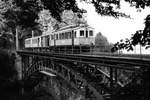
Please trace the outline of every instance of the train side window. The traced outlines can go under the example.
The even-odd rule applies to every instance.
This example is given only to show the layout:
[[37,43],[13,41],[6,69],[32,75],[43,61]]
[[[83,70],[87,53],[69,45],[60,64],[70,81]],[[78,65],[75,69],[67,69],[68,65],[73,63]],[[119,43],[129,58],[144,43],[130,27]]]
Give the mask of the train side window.
[[43,47],[43,37],[41,37],[41,47]]
[[25,40],[25,44],[30,44],[31,40]]
[[61,33],[59,33],[59,39],[61,39]]
[[72,38],[72,32],[70,32],[70,38]]
[[84,30],[80,30],[80,36],[84,36]]
[[69,32],[66,32],[66,39],[70,38],[69,37]]
[[38,46],[40,46],[40,38],[38,38]]
[[58,40],[58,34],[56,34],[56,40]]
[[62,33],[62,39],[64,39],[64,33]]
[[64,39],[66,39],[66,38],[67,34],[66,36],[67,32],[65,32],[64,35]]
[[74,33],[74,38],[76,38],[76,30]]
[[54,35],[51,35],[51,40],[55,39],[54,38]]
[[70,40],[71,38],[71,32],[68,32],[69,36],[68,36]]
[[93,31],[91,29],[89,32],[90,37],[91,36],[93,36]]
[[61,32],[61,39],[63,39],[63,34]]
[[65,32],[65,39],[68,39],[68,32]]
[[38,42],[37,39],[32,39],[32,43],[35,44]]
[[47,36],[49,35],[45,36],[45,46],[49,46],[49,36]]
[[49,39],[49,35],[47,38],[47,46],[50,46],[49,41],[50,37]]

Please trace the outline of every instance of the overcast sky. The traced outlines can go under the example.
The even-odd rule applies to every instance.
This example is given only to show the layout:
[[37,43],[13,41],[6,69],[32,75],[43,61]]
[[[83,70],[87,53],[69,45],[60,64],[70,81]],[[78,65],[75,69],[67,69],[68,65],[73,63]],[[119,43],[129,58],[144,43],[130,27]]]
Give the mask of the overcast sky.
[[126,18],[122,18],[116,19],[112,17],[103,17],[99,15],[95,12],[95,8],[90,4],[85,4],[84,2],[80,2],[78,3],[79,7],[83,8],[87,10],[87,18],[88,24],[95,28],[96,33],[100,32],[105,36],[108,38],[109,42],[115,43],[116,42],[122,39],[128,38],[132,35],[131,34],[135,33],[136,30],[139,30],[144,28],[144,20],[149,13],[150,15],[150,9],[146,9],[141,12],[137,12],[137,9],[136,9],[132,7],[131,9],[130,5],[122,0],[121,4],[121,8],[120,11],[124,12],[132,17],[132,19]]

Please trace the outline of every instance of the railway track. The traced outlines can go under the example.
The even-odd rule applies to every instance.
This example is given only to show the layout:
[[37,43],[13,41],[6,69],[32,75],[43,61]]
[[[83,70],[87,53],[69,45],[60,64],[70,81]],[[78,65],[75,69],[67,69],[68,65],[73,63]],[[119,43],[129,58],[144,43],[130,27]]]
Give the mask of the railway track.
[[131,67],[129,66],[133,66],[138,68],[138,66],[147,67],[149,67],[150,63],[150,58],[149,60],[150,56],[148,55],[142,56],[142,57],[137,55],[131,56],[133,55],[124,55],[112,54],[114,55],[106,54],[96,54],[98,55],[92,54],[73,54],[59,53],[55,53],[40,51],[42,52],[28,51],[16,51],[19,53],[26,55],[40,56],[45,57],[50,57],[56,59],[71,61],[76,61],[85,63],[102,64],[107,64],[113,66],[120,65],[130,69]]

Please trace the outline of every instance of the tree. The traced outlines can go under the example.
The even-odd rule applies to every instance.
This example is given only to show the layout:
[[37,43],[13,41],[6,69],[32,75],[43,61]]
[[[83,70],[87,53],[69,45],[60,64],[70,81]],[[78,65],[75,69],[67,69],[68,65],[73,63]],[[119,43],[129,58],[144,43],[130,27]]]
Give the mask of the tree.
[[39,15],[39,19],[36,21],[38,22],[40,26],[40,30],[45,33],[45,32],[49,32],[53,30],[53,29],[57,29],[57,24],[61,23],[59,22],[51,16],[51,12],[50,14],[49,10],[43,9],[44,10],[40,11],[38,17]]
[[[79,15],[77,16],[83,17],[81,16],[84,11],[83,9],[79,9],[77,5],[76,0],[55,0],[51,1],[47,0],[15,0],[16,5],[21,8],[21,12],[25,12],[28,14],[24,14],[27,16],[25,17],[19,17],[20,21],[22,21],[22,19],[32,19],[31,23],[33,20],[37,18],[36,14],[39,12],[42,7],[49,10],[52,17],[59,21],[63,20],[62,19],[61,16],[64,10],[72,10],[72,11],[77,13]],[[124,17],[130,17],[130,16],[116,10],[121,8],[120,4],[120,0],[80,0],[82,1],[93,4],[95,8],[96,12],[103,16],[112,16],[118,18],[119,16]],[[130,5],[133,6],[138,9],[144,9],[146,7],[150,6],[150,1],[148,0],[125,0],[123,1],[129,2]],[[142,41],[143,41],[143,44],[149,44],[149,38],[146,37],[149,37],[149,31],[148,33],[149,25],[149,16],[147,16],[145,24],[146,25],[142,36],[144,37]],[[25,25],[30,25],[29,23]],[[134,41],[134,37],[132,40]],[[132,47],[130,46],[128,45],[128,47]],[[30,22],[29,20],[28,22]],[[131,41],[130,43],[132,43]],[[31,24],[32,26],[32,23]],[[57,24],[56,25],[57,27]]]
[[105,52],[110,52],[110,50],[112,46],[113,45],[109,43],[106,37],[102,35],[103,34],[99,32],[96,36],[95,39],[95,47],[96,51]]
[[[46,0],[2,0],[4,1],[0,1],[0,3],[3,3],[0,6],[0,15],[4,16],[2,17],[3,21],[0,22],[5,23],[6,27],[9,27],[4,29],[6,29],[10,28],[9,32],[10,31],[15,34],[15,29],[18,27],[22,27],[19,29],[33,28],[38,24],[37,21],[39,12],[43,9],[48,9],[52,17],[61,22],[62,20],[61,16],[64,10],[71,10],[76,13],[77,13],[77,16],[82,17],[82,13],[86,12],[85,11],[85,10],[78,8],[76,1],[77,0],[50,0],[52,1]],[[126,17],[131,17],[117,10],[121,8],[120,4],[120,0],[80,0],[82,1],[93,4],[95,8],[96,12],[103,16],[112,16],[118,18],[119,16]],[[150,1],[148,0],[125,0],[123,1],[129,2],[130,5],[135,7],[138,9],[144,9],[145,7],[150,6]],[[149,23],[149,15],[146,19],[146,25],[144,33],[148,33],[146,30],[148,29],[147,22]],[[58,26],[58,24],[56,24],[54,25]],[[149,42],[149,39],[145,40],[147,41],[148,40]],[[142,35],[145,36],[146,38],[146,35]],[[142,39],[147,39],[145,38],[144,38]],[[3,26],[2,23],[1,25]]]
[[120,42],[115,43],[113,49],[112,47],[112,52],[114,52],[121,49],[126,49],[127,51],[134,50],[134,46],[139,45],[143,46],[147,49],[150,48],[150,25],[149,27],[150,23],[149,21],[150,15],[148,15],[145,20],[147,20],[145,22],[145,26],[144,30],[139,30],[134,33],[131,37],[131,38],[128,39],[127,37],[124,41],[123,39],[121,40],[120,41]]
[[58,29],[65,26],[70,25],[76,25],[83,24],[87,24],[87,23],[84,17],[80,18],[81,17],[77,16],[77,13],[76,13],[71,10],[64,10],[61,16],[61,22],[60,22],[52,17],[50,12],[48,11],[50,10],[42,9],[44,10],[40,11],[39,16],[38,14],[39,18],[37,21],[38,22],[40,26],[40,30],[44,33],[51,33],[52,30]]
[[1,33],[0,40],[0,48],[3,49],[8,49],[9,50],[13,48],[14,41],[13,40],[13,35],[8,33],[3,33],[2,35]]
[[16,69],[15,66],[15,54],[11,52],[7,49],[3,50],[5,49],[0,49],[0,94],[1,92],[0,99],[3,100],[12,100],[12,98],[16,98],[15,100],[17,100],[17,96],[19,97],[19,81],[17,79],[17,74],[18,74]]
[[[11,18],[7,16],[11,14],[16,15],[16,22],[20,25],[24,27],[31,27],[36,24],[35,21],[37,18],[38,20],[38,13],[44,8],[49,10],[52,17],[59,21],[61,21],[61,14],[62,14],[64,10],[71,10],[78,13],[78,16],[82,17],[81,14],[85,12],[85,10],[81,9],[79,9],[77,5],[76,0],[55,0],[51,1],[47,0],[11,0],[11,2],[10,2],[13,6],[7,11],[5,16],[7,20]],[[95,7],[97,12],[102,15],[114,16],[115,17],[122,16],[126,17],[128,16],[123,13],[119,12],[116,10],[115,9],[114,4],[119,10],[120,6],[120,0],[91,0],[90,3],[92,3]],[[124,0],[131,3],[130,4],[133,6],[135,6],[138,8],[143,8],[146,6],[150,6],[148,5],[149,1],[137,0],[139,1],[133,0]],[[86,2],[90,0],[88,0],[81,0]],[[5,0],[5,2],[8,2],[8,0]],[[20,9],[18,9],[16,10],[15,7]],[[14,12],[15,14],[13,14]],[[13,10],[12,8],[13,7]]]
[[[61,25],[63,26],[72,24],[73,25],[86,24],[87,24],[87,20],[86,22],[84,14],[81,14],[82,17],[80,17],[79,18],[78,13],[76,13],[71,10],[66,10],[62,13],[62,17],[61,18],[63,22],[61,23],[65,25]],[[86,11],[83,12],[86,13]]]

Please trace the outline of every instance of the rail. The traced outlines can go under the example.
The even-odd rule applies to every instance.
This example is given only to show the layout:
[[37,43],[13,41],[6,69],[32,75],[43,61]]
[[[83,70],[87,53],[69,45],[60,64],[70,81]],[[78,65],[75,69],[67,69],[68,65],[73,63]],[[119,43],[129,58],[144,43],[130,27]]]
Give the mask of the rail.
[[[101,64],[107,64],[108,66],[119,67],[119,65],[124,66],[124,68],[129,69],[136,69],[140,67],[145,67],[149,68],[150,63],[150,59],[145,58],[143,59],[138,58],[134,58],[126,56],[125,57],[123,56],[114,56],[108,55],[110,56],[103,54],[105,55],[91,55],[75,54],[71,54],[57,53],[45,52],[41,52],[23,51],[21,50],[16,52],[20,53],[18,54],[25,55],[29,55],[40,56],[57,59],[71,61],[75,61],[84,63]],[[130,65],[131,66],[126,66],[126,65]],[[131,67],[132,66],[134,67]]]
[[91,47],[87,48],[89,49],[85,48],[80,47],[82,48],[59,48],[55,49],[57,48],[43,47],[33,47],[31,48],[27,48],[23,50],[25,50],[37,52],[45,52],[58,53],[73,54],[77,54],[92,55],[96,55],[105,56],[109,56],[124,57],[130,57],[135,58],[146,59],[150,59],[150,54],[133,54],[135,53],[131,54],[127,54],[119,52],[113,52],[115,53],[111,52],[110,48],[109,50],[108,48],[106,52],[104,47],[103,49],[98,48],[101,50],[97,50],[97,48],[93,47]]

